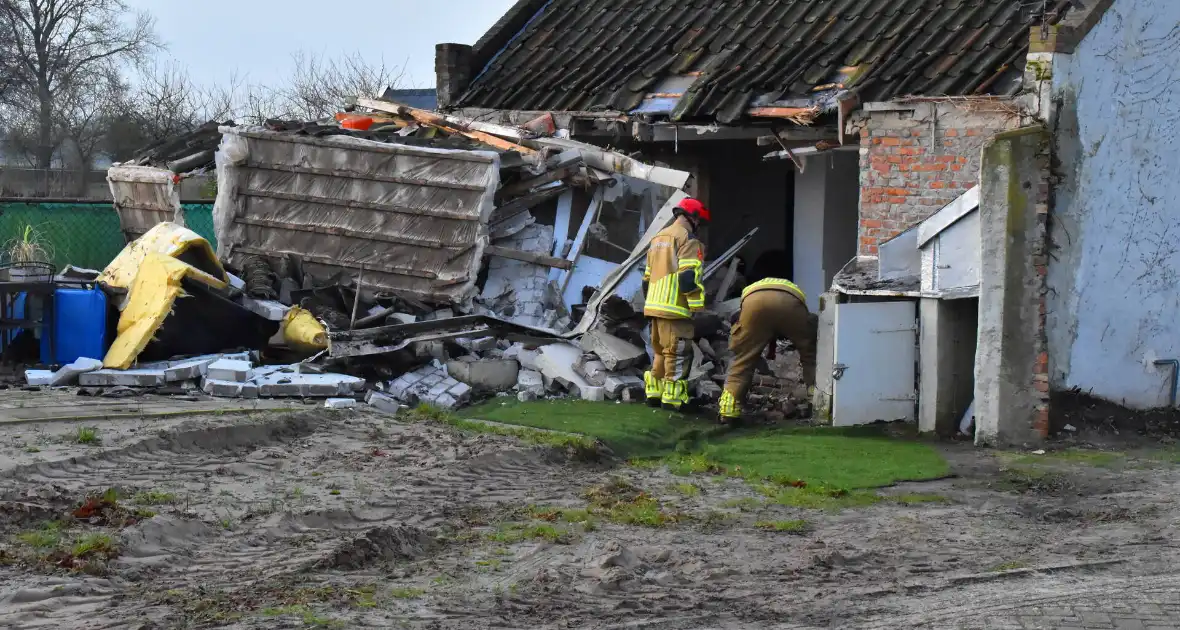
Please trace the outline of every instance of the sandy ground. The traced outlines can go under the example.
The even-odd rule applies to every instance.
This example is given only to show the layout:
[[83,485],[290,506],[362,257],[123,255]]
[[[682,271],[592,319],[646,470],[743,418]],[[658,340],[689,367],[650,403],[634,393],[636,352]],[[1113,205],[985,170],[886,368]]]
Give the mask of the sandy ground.
[[[886,494],[931,493],[947,501],[910,505],[890,501],[837,513],[772,505],[741,480],[703,476],[688,478],[611,463],[572,460],[564,453],[489,435],[464,435],[446,426],[402,423],[371,413],[313,410],[101,423],[98,446],[75,444],[78,425],[65,422],[0,427],[0,559],[0,627],[13,628],[649,628],[729,628],[972,627],[979,610],[949,604],[1019,601],[1042,592],[1076,592],[1080,584],[1160,574],[1175,566],[1178,470],[1145,460],[1114,469],[1068,463],[1060,472],[1032,477],[1002,472],[998,456],[963,445],[945,446],[957,478],[885,489]],[[557,541],[503,536],[530,506],[586,507],[585,491],[620,478],[650,493],[682,520],[659,529],[597,520],[597,527],[556,524],[565,530]],[[70,569],[30,560],[17,537],[67,513],[111,486],[117,489],[127,522],[73,523],[69,536],[106,531],[118,544],[114,557]],[[806,519],[802,533],[763,532],[755,522]]]

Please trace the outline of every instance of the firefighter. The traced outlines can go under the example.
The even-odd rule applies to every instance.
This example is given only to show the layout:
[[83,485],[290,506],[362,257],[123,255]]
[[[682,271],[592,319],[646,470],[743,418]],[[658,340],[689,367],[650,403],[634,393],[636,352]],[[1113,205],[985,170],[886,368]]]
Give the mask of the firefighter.
[[730,349],[733,355],[720,403],[721,422],[732,422],[740,419],[743,402],[752,382],[755,365],[763,351],[769,345],[772,351],[778,338],[788,338],[798,351],[802,366],[803,380],[810,394],[815,383],[817,326],[815,318],[808,311],[805,294],[798,286],[788,280],[777,278],[765,278],[745,288],[742,293],[741,309],[735,316],[738,320],[731,330]]
[[644,278],[646,300],[644,314],[649,319],[651,343],[654,357],[652,369],[644,374],[646,400],[649,406],[681,410],[689,401],[687,377],[693,358],[692,347],[694,335],[693,313],[704,308],[705,303],[702,270],[705,249],[695,235],[702,225],[710,220],[710,212],[698,199],[686,198],[679,202],[674,212],[676,220],[653,238],[648,252]]

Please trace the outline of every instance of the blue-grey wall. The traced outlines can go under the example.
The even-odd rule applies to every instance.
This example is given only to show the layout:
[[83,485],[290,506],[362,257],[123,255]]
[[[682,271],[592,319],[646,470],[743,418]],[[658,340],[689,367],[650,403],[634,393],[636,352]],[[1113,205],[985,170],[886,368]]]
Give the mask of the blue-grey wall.
[[1058,100],[1057,156],[1063,181],[1057,186],[1051,227],[1052,255],[1049,262],[1047,307],[1051,384],[1058,389],[1080,388],[1084,392],[1138,409],[1167,405],[1170,368],[1154,366],[1154,360],[1180,358],[1180,150],[1177,145],[1180,117],[1180,1],[1117,0],[1072,56],[1058,56],[1053,69],[1054,92]]

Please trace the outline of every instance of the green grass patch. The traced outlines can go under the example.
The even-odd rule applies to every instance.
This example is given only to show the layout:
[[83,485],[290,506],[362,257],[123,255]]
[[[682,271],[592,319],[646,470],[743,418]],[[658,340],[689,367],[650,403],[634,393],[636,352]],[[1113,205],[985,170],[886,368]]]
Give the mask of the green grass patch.
[[784,520],[782,521],[760,521],[755,523],[755,527],[768,531],[785,533],[800,534],[805,533],[809,528],[808,522],[801,520]]
[[76,558],[84,559],[94,555],[114,555],[117,549],[116,545],[112,537],[106,534],[87,534],[77,539],[74,543],[71,549],[71,554]]
[[999,456],[1007,463],[1026,466],[1032,465],[1078,464],[1096,467],[1111,467],[1126,462],[1126,453],[1088,449],[1069,448],[1055,451],[1049,451],[1040,455],[1025,453],[1003,453]]
[[680,483],[674,485],[673,488],[677,493],[687,497],[695,497],[701,495],[701,488],[695,484],[689,483]]
[[568,541],[567,530],[548,523],[535,523],[531,524],[509,523],[486,535],[486,539],[506,544],[513,544],[528,540],[542,540],[553,543]]
[[98,429],[94,427],[79,427],[74,437],[74,441],[79,444],[88,445],[97,445],[101,444],[101,439],[99,436]]
[[177,499],[176,495],[171,493],[158,491],[141,491],[132,496],[132,502],[142,505],[167,505],[176,503]]
[[396,599],[416,599],[421,597],[426,593],[425,589],[406,587],[392,589],[390,595]]
[[794,488],[796,487],[778,488],[771,486],[763,486],[761,490],[767,495],[770,502],[789,507],[831,511],[870,506],[880,502],[883,498],[874,492],[863,490],[851,490],[817,487]]
[[[515,425],[510,427],[490,425],[458,417],[429,405],[423,404],[403,416],[412,421],[441,423],[465,431],[476,433],[490,434],[516,438],[532,444],[572,450],[578,455],[593,459],[598,451],[598,446],[593,438],[579,435],[563,435],[533,430],[521,423],[504,423]],[[497,421],[491,418],[469,415],[469,418]]]
[[28,546],[40,551],[56,549],[62,542],[63,538],[63,524],[57,521],[51,521],[43,524],[40,528],[20,533],[16,538],[21,542]]
[[603,441],[620,457],[642,460],[662,456],[672,452],[687,432],[705,429],[712,425],[700,419],[660,409],[652,409],[642,405],[609,404],[562,400],[525,403],[495,399],[488,403],[464,411],[464,416],[508,424],[584,435]]
[[763,505],[762,501],[752,497],[743,497],[726,500],[722,503],[722,507],[734,509],[735,508],[743,512],[758,510]]
[[655,528],[664,527],[682,520],[684,516],[677,512],[665,510],[658,500],[621,478],[615,478],[606,484],[592,488],[583,494],[590,503],[592,513],[614,523],[628,525],[634,525]]
[[936,479],[950,474],[948,463],[928,444],[912,439],[890,436],[880,427],[831,428],[827,427],[727,430],[700,419],[643,406],[594,403],[581,401],[505,402],[496,401],[465,411],[467,416],[506,424],[582,434],[607,444],[615,453],[646,469],[665,464],[673,474],[725,474],[753,479],[771,479],[852,490],[886,486],[899,481]]

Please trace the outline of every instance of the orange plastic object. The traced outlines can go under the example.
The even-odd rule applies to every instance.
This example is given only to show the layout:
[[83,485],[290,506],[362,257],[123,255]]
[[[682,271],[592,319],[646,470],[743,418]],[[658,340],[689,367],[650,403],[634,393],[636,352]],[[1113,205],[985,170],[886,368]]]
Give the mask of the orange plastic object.
[[365,131],[369,130],[374,125],[374,120],[372,117],[362,116],[345,117],[340,122],[342,128],[354,130]]

